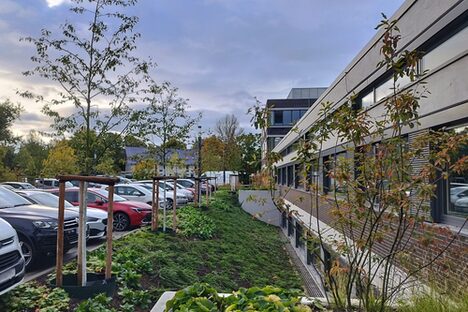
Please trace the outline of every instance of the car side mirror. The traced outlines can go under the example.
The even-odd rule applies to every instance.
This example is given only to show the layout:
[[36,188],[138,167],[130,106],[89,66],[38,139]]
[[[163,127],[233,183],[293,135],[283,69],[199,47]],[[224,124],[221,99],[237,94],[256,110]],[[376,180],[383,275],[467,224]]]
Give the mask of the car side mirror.
[[100,199],[97,199],[95,202],[96,205],[102,206],[104,203],[105,202]]

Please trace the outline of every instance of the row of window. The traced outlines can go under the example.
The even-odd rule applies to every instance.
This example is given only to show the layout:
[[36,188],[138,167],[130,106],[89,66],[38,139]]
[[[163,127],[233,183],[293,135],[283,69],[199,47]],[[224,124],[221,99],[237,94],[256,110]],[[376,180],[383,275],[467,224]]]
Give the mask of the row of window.
[[[418,70],[418,74],[421,75],[428,71],[435,69],[447,61],[466,51],[468,48],[468,27],[465,27],[454,34],[431,50],[425,53],[419,63]],[[405,76],[399,79],[395,86],[393,76],[390,77],[390,78],[372,88],[372,90],[361,96],[361,107],[366,108],[375,104],[392,94],[395,88],[397,92],[409,84],[411,81],[409,77]]]
[[[310,172],[304,172],[303,167],[298,164],[285,166],[277,169],[277,184],[307,191],[310,184],[320,182],[323,193],[327,194],[331,192],[338,193],[342,193],[346,192],[346,185],[341,184],[332,177],[329,173],[333,171],[335,164],[345,161],[351,157],[347,152],[343,152],[326,156],[321,159],[322,169],[320,172],[317,164],[312,164]],[[453,172],[447,180],[441,179],[437,186],[437,192],[435,198],[436,203],[434,209],[438,210],[447,216],[462,217],[468,216],[468,171],[454,173]],[[453,163],[468,156],[468,143],[456,150],[451,152],[451,156]],[[468,124],[462,124],[446,130],[455,133],[463,133],[468,134]],[[379,148],[379,143],[372,144],[372,153],[376,154]],[[355,176],[359,175],[359,172],[355,172]],[[441,221],[445,218],[443,218],[435,221]]]
[[275,110],[271,111],[270,116],[270,126],[290,126],[294,124],[305,114],[307,110],[299,109],[297,110]]

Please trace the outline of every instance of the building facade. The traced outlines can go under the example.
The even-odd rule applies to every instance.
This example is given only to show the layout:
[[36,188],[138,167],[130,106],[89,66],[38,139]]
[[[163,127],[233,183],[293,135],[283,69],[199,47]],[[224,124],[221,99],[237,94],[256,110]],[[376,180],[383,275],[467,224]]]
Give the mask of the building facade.
[[[413,82],[406,78],[400,81],[400,91],[417,87],[423,80],[430,93],[427,98],[420,98],[419,123],[415,128],[405,129],[403,135],[410,146],[417,137],[431,130],[445,129],[460,133],[468,133],[468,29],[468,0],[407,0],[390,19],[396,20],[402,36],[399,45],[400,52],[404,50],[418,50],[423,55],[418,65],[420,79]],[[354,98],[358,106],[376,119],[383,115],[385,99],[392,93],[393,73],[384,67],[378,65],[381,60],[380,49],[384,31],[380,30],[343,71],[326,91],[321,94],[295,126],[295,131],[290,131],[276,144],[272,150],[281,154],[284,158],[276,164],[278,170],[277,174],[278,188],[283,191],[285,202],[298,213],[290,215],[283,215],[282,227],[291,240],[306,266],[312,263],[311,257],[300,238],[309,217],[333,231],[333,217],[328,206],[323,204],[318,221],[311,208],[311,204],[303,185],[299,182],[295,145],[318,120],[321,103],[330,102],[336,107],[349,104],[349,99]],[[462,228],[468,215],[468,171],[450,177],[436,185],[436,196],[428,203],[430,207],[427,221],[449,227],[453,233],[460,233],[443,255],[453,263],[448,268],[437,270],[435,278],[438,283],[457,285],[463,289],[468,287],[468,228]],[[347,151],[336,149],[336,143],[332,139],[324,143],[323,153],[318,161],[318,170],[315,174],[322,195],[334,193],[332,178],[324,173],[324,163],[331,158],[353,158]],[[422,263],[425,252],[413,254],[412,261]],[[468,154],[468,145],[457,151],[450,151],[462,157]],[[330,250],[321,250],[324,258],[330,257]],[[428,142],[427,150],[436,148]],[[437,239],[445,241],[442,233]],[[296,198],[304,198],[300,202]]]
[[266,101],[266,106],[270,114],[269,126],[263,134],[262,142],[264,142],[262,149],[263,155],[267,152],[271,152],[274,148],[293,127],[302,117],[311,106],[326,89],[327,88],[293,88],[286,99],[270,99]]

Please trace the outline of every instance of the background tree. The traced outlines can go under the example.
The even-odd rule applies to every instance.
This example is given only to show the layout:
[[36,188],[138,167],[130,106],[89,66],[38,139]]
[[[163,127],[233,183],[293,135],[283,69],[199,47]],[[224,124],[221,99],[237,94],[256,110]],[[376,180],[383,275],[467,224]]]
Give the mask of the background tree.
[[154,83],[150,87],[146,92],[146,96],[143,102],[148,105],[145,116],[141,126],[142,132],[147,140],[154,143],[150,148],[150,154],[155,155],[163,167],[164,174],[166,174],[166,164],[169,150],[168,143],[173,141],[175,137],[180,142],[185,141],[189,136],[190,131],[200,119],[201,115],[192,118],[188,112],[189,106],[186,99],[179,97],[177,93],[177,89],[166,83],[160,86]]
[[155,160],[153,159],[146,159],[139,161],[133,168],[133,178],[139,180],[149,179],[153,177],[154,175],[154,171],[156,164]]
[[179,155],[177,152],[173,152],[168,161],[167,164],[169,168],[170,172],[170,174],[175,174],[173,175],[180,176],[178,175],[184,176],[186,171],[186,163],[185,159],[179,157]]
[[[145,79],[151,64],[147,62],[143,62],[132,53],[137,48],[136,41],[140,34],[134,31],[138,20],[137,16],[128,16],[123,13],[124,9],[135,4],[136,0],[96,0],[92,1],[70,0],[76,5],[71,8],[71,12],[81,18],[76,25],[66,21],[61,27],[61,35],[55,35],[49,30],[42,30],[40,38],[29,37],[22,39],[35,45],[36,55],[30,58],[37,66],[33,69],[24,73],[26,75],[36,75],[58,83],[62,90],[51,99],[28,92],[21,93],[23,96],[36,99],[44,104],[42,111],[54,120],[52,127],[56,130],[58,135],[83,131],[84,139],[79,158],[83,165],[82,173],[89,174],[95,171],[95,167],[101,161],[112,142],[106,141],[104,137],[108,132],[113,131],[121,135],[131,132],[136,129],[133,126],[142,112],[134,108],[131,104],[136,102],[140,85]],[[74,106],[74,113],[63,115],[57,107]]]
[[223,151],[222,155],[223,167],[222,166],[223,174],[223,184],[226,184],[226,176],[225,172],[227,169],[234,170],[238,170],[240,167],[240,151],[236,138],[244,132],[240,127],[239,122],[236,116],[232,114],[228,114],[217,122],[215,127],[215,131],[218,136],[223,143]]
[[213,135],[206,138],[202,141],[202,148],[201,152],[202,156],[202,171],[221,171],[223,168],[223,162],[222,158],[224,147],[223,142],[216,136]]
[[43,166],[43,162],[47,157],[49,148],[41,138],[37,132],[31,131],[25,139],[26,140],[22,141],[18,152],[15,158],[15,167],[19,168],[20,172],[25,176],[31,181],[40,176]]
[[240,150],[241,164],[241,170],[245,172],[248,175],[255,173],[259,171],[261,166],[261,153],[260,138],[260,134],[255,134],[250,133],[246,134],[242,134],[237,137],[237,144]]
[[23,109],[21,105],[12,103],[9,99],[0,102],[0,144],[4,145],[14,143],[17,139],[11,131],[11,127],[14,121],[18,119]]
[[77,174],[79,170],[77,163],[78,163],[78,159],[76,156],[74,150],[65,139],[56,143],[54,147],[50,150],[47,158],[44,162],[43,166],[42,175],[44,177],[54,177],[58,174]]

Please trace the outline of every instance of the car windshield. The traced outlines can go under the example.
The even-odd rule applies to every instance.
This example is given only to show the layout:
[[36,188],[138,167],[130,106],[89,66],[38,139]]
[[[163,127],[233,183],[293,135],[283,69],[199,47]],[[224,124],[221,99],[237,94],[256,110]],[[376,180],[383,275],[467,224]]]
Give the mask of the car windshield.
[[0,187],[0,208],[8,208],[22,206],[31,205],[32,203],[14,192],[3,187]]
[[[50,207],[58,208],[59,198],[59,197],[50,193],[40,192],[28,195],[35,201],[42,205]],[[74,207],[72,204],[67,201],[65,201],[65,206],[66,208],[70,208]]]
[[[100,195],[104,197],[106,198],[104,199],[108,199],[108,191],[103,189],[97,189],[93,191]],[[114,193],[114,202],[121,202],[126,201],[128,200]]]
[[24,189],[35,189],[35,187],[29,183],[25,183],[21,184]]

